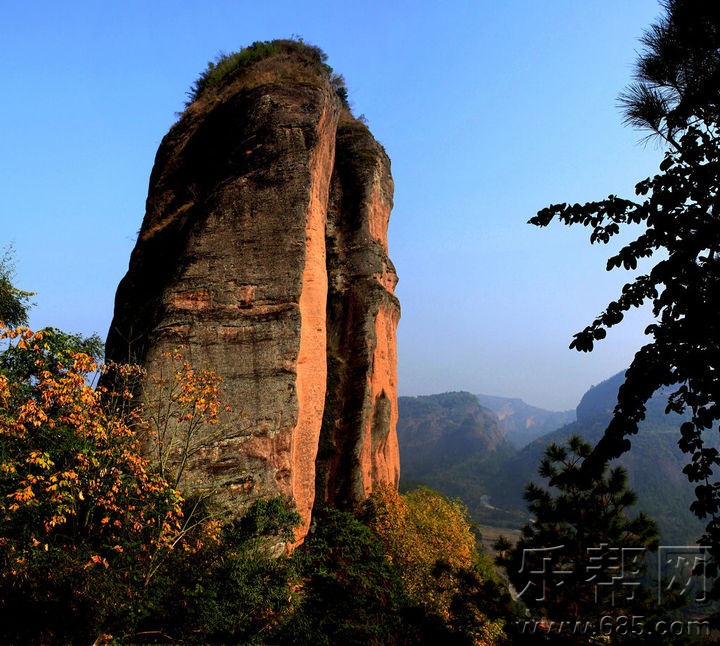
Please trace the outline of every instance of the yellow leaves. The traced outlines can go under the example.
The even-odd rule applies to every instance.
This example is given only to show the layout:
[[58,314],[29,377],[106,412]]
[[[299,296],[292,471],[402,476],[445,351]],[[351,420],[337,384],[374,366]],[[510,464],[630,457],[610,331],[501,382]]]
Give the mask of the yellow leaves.
[[50,455],[46,452],[42,452],[36,450],[31,452],[25,462],[29,465],[34,465],[40,467],[41,469],[48,470],[54,466],[54,462],[50,459]]
[[426,488],[419,488],[407,494],[405,498],[409,507],[412,523],[421,530],[429,549],[436,553],[446,553],[445,559],[453,568],[469,567],[476,550],[476,542],[468,519],[467,510],[460,504]]
[[441,586],[434,573],[437,563],[442,562],[454,570],[472,567],[477,553],[475,540],[466,511],[460,504],[428,489],[421,488],[402,496],[388,486],[373,493],[368,504],[371,526],[383,542],[387,556],[401,571],[404,584],[410,594],[442,616],[448,616],[453,593],[458,584],[449,572]]
[[57,513],[52,515],[49,519],[45,521],[43,525],[46,532],[49,533],[54,527],[65,524],[68,518],[62,513]]
[[212,518],[207,521],[204,525],[204,532],[207,538],[211,540],[219,543],[221,538],[222,530],[222,524],[220,520],[216,518]]

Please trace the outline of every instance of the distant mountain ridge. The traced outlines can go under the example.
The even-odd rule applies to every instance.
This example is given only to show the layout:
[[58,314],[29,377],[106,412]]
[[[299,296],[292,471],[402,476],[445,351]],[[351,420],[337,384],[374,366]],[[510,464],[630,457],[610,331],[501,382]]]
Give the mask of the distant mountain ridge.
[[414,397],[398,397],[399,418],[397,428],[401,459],[401,489],[407,490],[419,485],[426,485],[449,496],[460,498],[468,507],[476,520],[484,519],[482,512],[487,503],[486,479],[501,476],[498,470],[506,458],[510,458],[517,450],[508,442],[497,415],[489,409],[480,405],[476,396],[466,392],[453,392],[435,395]]
[[502,397],[480,394],[475,395],[480,404],[496,413],[507,438],[511,442],[518,448],[522,448],[537,438],[575,421],[576,415],[575,410],[559,411],[550,411],[526,404],[522,399]]
[[[616,403],[618,386],[623,382],[624,373],[619,373],[584,393],[573,419],[517,448],[524,436],[517,430],[531,416],[552,425],[553,415],[567,415],[572,412],[554,413],[528,406],[519,399],[472,395],[468,393],[449,393],[418,398],[399,397],[398,432],[401,457],[401,489],[423,484],[464,501],[476,521],[482,524],[518,529],[529,517],[522,495],[526,484],[531,481],[545,484],[537,475],[538,464],[547,445],[553,442],[562,443],[574,433],[594,444],[602,435]],[[681,471],[689,459],[678,447],[680,417],[674,414],[664,415],[665,397],[657,395],[648,402],[646,418],[640,427],[640,432],[631,438],[633,449],[619,461],[628,471],[630,487],[638,493],[639,507],[658,522],[665,544],[692,544],[702,531],[703,525],[688,509],[694,497],[694,488]],[[446,446],[460,447],[456,440],[462,436],[476,438],[461,450],[445,450]],[[420,461],[418,450],[422,437],[425,443]],[[548,414],[544,419],[537,411]]]
[[[627,469],[629,485],[638,495],[638,508],[650,515],[659,524],[663,542],[675,544],[692,544],[702,531],[704,525],[688,509],[694,497],[694,484],[688,482],[682,470],[689,459],[678,447],[679,427],[682,420],[677,414],[665,415],[666,397],[657,393],[647,404],[646,419],[641,423],[638,434],[630,437],[632,449],[617,461]],[[617,400],[617,390],[624,380],[624,372],[620,372],[607,380],[589,389],[578,404],[576,421],[539,438],[521,450],[506,463],[502,475],[489,483],[489,499],[501,507],[507,506],[514,508],[524,504],[522,497],[524,483],[530,480],[538,482],[537,467],[546,446],[552,442],[561,443],[575,433],[594,444],[602,437]],[[517,483],[521,477],[523,484]]]
[[496,415],[490,410],[481,406],[474,395],[464,392],[452,392],[437,395],[399,398],[399,417],[403,424],[401,449],[413,468],[429,469],[441,454],[445,459],[477,452],[493,452],[504,440],[505,434]]

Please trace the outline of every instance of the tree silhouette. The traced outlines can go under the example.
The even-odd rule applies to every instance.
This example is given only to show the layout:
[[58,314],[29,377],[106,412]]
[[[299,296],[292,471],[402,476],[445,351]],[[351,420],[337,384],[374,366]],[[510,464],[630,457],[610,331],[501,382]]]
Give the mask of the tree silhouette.
[[712,545],[715,560],[720,560],[720,485],[715,474],[720,452],[709,444],[706,431],[718,425],[720,409],[720,5],[704,0],[669,0],[663,4],[666,14],[643,35],[643,49],[636,64],[636,80],[620,97],[626,123],[645,129],[667,147],[657,175],[636,184],[637,201],[610,195],[607,199],[583,204],[555,204],[538,212],[529,222],[544,227],[555,218],[565,224],[581,224],[591,229],[590,243],[606,243],[625,225],[641,225],[642,232],[607,260],[607,270],[623,267],[634,271],[642,259],[653,259],[653,267],[624,286],[621,293],[589,326],[575,335],[570,347],[580,351],[592,351],[595,342],[605,338],[607,329],[621,322],[626,311],[650,302],[656,320],[645,330],[651,341],[638,350],[619,390],[617,407],[602,439],[585,461],[585,474],[597,473],[604,463],[630,449],[629,436],[636,434],[648,400],[660,387],[668,387],[667,412],[690,413],[690,421],[681,424],[679,446],[692,457],[684,470],[690,481],[698,483],[692,509],[700,518],[708,519],[704,541]]
[[537,472],[542,478],[552,481],[564,475],[556,489],[547,489],[533,483],[526,485],[525,495],[533,520],[522,528],[522,536],[514,546],[501,536],[495,546],[499,550],[498,563],[505,567],[519,599],[538,617],[559,621],[592,622],[597,630],[601,617],[647,615],[649,588],[641,585],[646,552],[654,550],[658,543],[658,530],[655,522],[642,513],[632,516],[629,511],[636,501],[635,493],[627,488],[627,475],[622,467],[609,468],[606,463],[598,475],[589,480],[576,477],[591,451],[591,445],[575,434],[565,445],[551,444],[546,450]]

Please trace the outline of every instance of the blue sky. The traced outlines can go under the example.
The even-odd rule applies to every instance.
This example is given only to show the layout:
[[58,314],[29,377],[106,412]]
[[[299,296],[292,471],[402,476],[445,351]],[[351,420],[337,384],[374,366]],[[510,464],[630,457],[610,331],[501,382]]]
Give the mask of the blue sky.
[[524,398],[528,403],[552,409],[574,408],[586,389],[626,367],[642,340],[647,313],[632,316],[589,355],[567,350],[573,334],[590,322],[630,276],[603,270],[608,247],[590,247],[587,232],[559,226],[540,230],[525,223],[536,211],[554,202],[599,200],[611,193],[631,197],[635,182],[655,172],[663,151],[638,144],[643,134],[622,126],[616,96],[630,80],[640,35],[661,14],[657,0],[362,1],[229,1],[19,2],[0,0],[0,61],[4,93],[0,108],[0,246],[14,244],[18,286],[37,292],[30,324],[107,335],[116,285],[124,274],[143,214],[149,176],[158,145],[184,105],[186,91],[211,58],[257,41],[298,35],[323,49],[335,70],[345,76],[355,114],[364,116],[391,158],[396,190],[390,229],[390,252],[401,279],[397,291],[404,311],[398,332],[400,394],[413,395],[458,390]]

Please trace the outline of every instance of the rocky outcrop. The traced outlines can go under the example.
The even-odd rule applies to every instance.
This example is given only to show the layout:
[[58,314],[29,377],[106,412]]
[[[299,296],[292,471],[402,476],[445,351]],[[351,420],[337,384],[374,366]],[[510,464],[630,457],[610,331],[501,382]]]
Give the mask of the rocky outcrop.
[[162,141],[151,176],[146,212],[127,274],[118,287],[114,317],[105,347],[108,360],[139,362],[150,374],[161,370],[165,351],[179,347],[193,365],[214,370],[223,378],[223,396],[233,409],[189,466],[187,482],[203,481],[220,490],[219,497],[238,512],[254,498],[280,494],[295,502],[307,530],[315,504],[343,506],[357,505],[379,482],[396,485],[399,477],[395,337],[400,308],[393,292],[397,277],[387,254],[387,228],[393,189],[388,158],[365,126],[351,116],[329,68],[316,58],[317,49],[287,41],[269,44],[271,52],[242,63],[194,101]]

